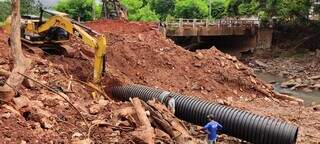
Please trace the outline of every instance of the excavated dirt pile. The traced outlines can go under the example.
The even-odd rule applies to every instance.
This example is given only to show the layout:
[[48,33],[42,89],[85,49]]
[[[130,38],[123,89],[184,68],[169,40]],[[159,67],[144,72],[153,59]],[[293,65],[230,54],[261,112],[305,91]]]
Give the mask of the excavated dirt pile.
[[[185,94],[198,96],[209,99],[214,99],[230,97],[238,98],[243,97],[250,98],[263,97],[267,95],[272,95],[266,85],[255,78],[253,71],[241,63],[234,57],[223,53],[214,48],[207,50],[197,51],[196,53],[190,52],[176,45],[170,40],[166,38],[158,31],[156,26],[151,24],[146,25],[139,23],[128,23],[120,21],[98,21],[96,22],[88,22],[87,25],[99,32],[106,34],[109,42],[107,55],[108,55],[109,72],[113,75],[117,76],[118,80],[124,83],[133,83],[156,87]],[[124,29],[117,27],[124,27]]]
[[[119,21],[108,21],[103,20],[85,23],[85,24],[108,37],[107,61],[108,67],[103,81],[108,97],[112,97],[109,89],[115,85],[138,84],[155,87],[188,95],[198,96],[204,99],[239,108],[249,110],[262,115],[275,117],[300,126],[299,143],[316,143],[320,141],[320,119],[317,111],[300,105],[295,101],[273,93],[272,88],[256,78],[252,70],[240,62],[236,58],[221,52],[214,48],[195,52],[189,52],[178,46],[158,32],[156,25],[149,23],[139,23]],[[128,102],[118,102],[114,99],[101,100],[97,101],[93,100],[91,96],[92,89],[82,82],[89,82],[92,76],[93,67],[92,54],[93,50],[84,45],[81,41],[74,39],[69,44],[74,50],[70,56],[41,54],[25,49],[24,53],[33,60],[32,66],[25,74],[41,83],[53,88],[55,92],[50,91],[30,79],[26,79],[23,85],[19,90],[20,96],[16,97],[11,103],[3,103],[0,109],[0,139],[5,143],[43,143],[47,142],[60,143],[87,143],[91,142],[98,143],[136,143],[145,140],[144,135],[145,130],[151,130],[147,125],[143,125],[140,115],[144,115],[136,101]],[[177,142],[174,134],[183,133],[186,138],[199,142],[199,134],[191,131],[196,127],[187,125],[188,129],[181,128],[179,132],[168,132],[158,127],[155,122],[151,120],[151,125],[154,130],[156,142],[170,143]],[[6,43],[7,38],[0,29],[0,69],[10,71],[12,66],[9,61],[9,47]],[[179,122],[160,104],[150,103],[149,107],[143,104],[144,109],[152,107],[162,115],[161,120],[173,127]],[[238,139],[222,136],[219,141],[227,143],[240,143]],[[151,112],[150,119],[155,119]],[[6,76],[0,76],[4,81]],[[72,103],[72,107],[65,99]]]

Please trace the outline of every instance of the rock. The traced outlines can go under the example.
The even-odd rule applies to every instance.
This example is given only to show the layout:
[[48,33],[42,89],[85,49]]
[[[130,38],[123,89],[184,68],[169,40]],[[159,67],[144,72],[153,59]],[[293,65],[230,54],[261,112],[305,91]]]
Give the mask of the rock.
[[27,107],[28,106],[30,101],[27,97],[23,96],[19,96],[21,97],[13,98],[14,103],[16,104],[15,107],[17,110],[22,109],[20,108]]
[[320,105],[315,105],[314,107],[313,105],[313,110],[316,111],[320,111]]
[[315,84],[311,87],[318,89],[320,88],[320,84]]
[[100,99],[98,102],[98,104],[102,107],[103,107],[109,104],[110,102],[106,100]]
[[31,124],[31,128],[34,129],[42,129],[41,126],[42,125],[38,122],[35,122]]
[[280,77],[287,77],[290,73],[286,71],[281,71],[279,74]]
[[72,139],[81,137],[84,136],[80,133],[78,132],[76,132],[72,135]]
[[89,109],[89,113],[93,115],[95,115],[99,113],[101,108],[98,104],[96,104],[92,105]]
[[198,53],[194,56],[199,60],[201,60],[205,57],[204,56],[201,52],[196,52]]
[[237,60],[238,59],[234,56],[232,56],[228,54],[226,54],[226,59],[231,60],[231,61],[236,62]]
[[224,102],[222,99],[217,99],[216,101],[218,104],[222,104],[223,106]]
[[201,67],[202,65],[202,63],[200,62],[195,62],[194,65],[196,67]]
[[129,127],[132,125],[127,121],[121,121],[116,125]]
[[22,83],[26,88],[31,89],[35,89],[36,87],[36,86],[33,81],[32,81],[28,79],[24,79],[23,83]]
[[41,118],[40,123],[42,128],[47,129],[49,129],[53,127],[53,124],[52,123],[48,118],[44,117],[45,118]]
[[302,81],[302,79],[301,78],[297,78],[295,81],[298,83],[301,83]]
[[250,75],[250,80],[253,84],[257,84],[257,81],[251,76]]
[[237,90],[233,90],[232,92],[236,95],[238,95],[238,94]]
[[281,87],[285,88],[290,87],[292,87],[298,84],[295,80],[291,79],[291,80],[281,83]]
[[223,105],[230,106],[232,104],[233,100],[233,98],[232,97],[228,97],[226,101],[224,101]]
[[73,144],[90,144],[94,142],[90,139],[88,137],[87,139],[81,140],[74,140],[70,143]]
[[7,119],[11,117],[11,113],[6,113],[2,115],[1,116],[1,117]]
[[304,88],[301,90],[307,93],[309,93],[313,91],[314,90],[310,90],[312,89],[305,87],[307,88]]
[[318,75],[310,77],[310,79],[315,80],[320,79],[320,75]]
[[255,60],[255,63],[259,66],[264,68],[268,67],[268,65],[258,60]]
[[237,70],[240,70],[240,68],[238,64],[236,63],[235,62],[235,66]]
[[22,140],[20,144],[27,144],[27,142],[23,140]]
[[295,105],[299,105],[299,102],[295,101],[289,101],[290,104]]
[[268,102],[271,102],[271,99],[267,97],[265,97],[264,100]]

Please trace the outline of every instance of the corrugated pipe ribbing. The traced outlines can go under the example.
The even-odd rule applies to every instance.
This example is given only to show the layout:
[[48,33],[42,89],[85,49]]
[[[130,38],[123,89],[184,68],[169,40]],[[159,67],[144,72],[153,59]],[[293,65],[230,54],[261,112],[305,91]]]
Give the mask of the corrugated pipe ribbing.
[[172,93],[139,85],[132,85],[128,86],[124,86],[116,87],[112,88],[112,95],[122,100],[128,100],[129,98],[138,97],[145,101],[156,99],[163,102],[167,104],[168,100],[167,96],[169,95],[173,96],[176,102],[176,111],[175,115],[179,118],[192,123],[203,126],[206,122],[206,116],[210,114],[214,115],[216,121],[220,123],[224,127],[222,133],[239,138],[246,141],[259,144],[292,144],[296,143],[297,136],[298,132],[298,127],[282,121],[275,119],[258,115],[253,113],[238,109],[229,107],[198,99],[194,97],[186,96],[181,95],[176,93]]

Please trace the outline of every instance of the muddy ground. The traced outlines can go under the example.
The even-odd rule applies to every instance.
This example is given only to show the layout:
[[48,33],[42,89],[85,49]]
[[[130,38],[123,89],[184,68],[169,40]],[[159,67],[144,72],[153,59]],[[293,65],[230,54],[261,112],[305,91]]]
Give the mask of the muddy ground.
[[[131,143],[135,141],[135,137],[129,133],[134,130],[136,126],[128,124],[128,120],[119,119],[115,116],[117,110],[126,108],[132,104],[119,102],[110,95],[110,88],[117,85],[140,84],[194,96],[211,101],[215,101],[230,106],[251,111],[262,115],[275,117],[300,126],[298,143],[320,143],[320,121],[319,112],[314,110],[310,107],[304,107],[295,102],[277,99],[270,86],[259,80],[255,76],[252,69],[243,64],[234,57],[223,53],[216,49],[203,50],[195,52],[190,52],[174,44],[171,40],[167,39],[158,31],[156,26],[152,24],[118,21],[102,21],[87,22],[88,26],[108,36],[107,62],[108,66],[103,82],[104,88],[111,100],[94,101],[91,96],[92,89],[78,81],[89,82],[92,76],[92,55],[84,51],[93,51],[75,38],[69,45],[74,48],[75,52],[73,56],[53,55],[44,54],[40,55],[25,49],[25,54],[34,61],[32,66],[25,74],[40,82],[63,92],[77,109],[81,112],[82,116],[60,97],[35,83],[31,82],[19,89],[20,97],[15,98],[14,104],[3,104],[0,110],[1,120],[0,138],[6,143],[45,143],[52,142],[57,143],[61,142],[68,143],[78,140],[90,139],[96,143],[112,142],[117,143]],[[0,68],[10,71],[12,66],[9,60],[9,47],[6,43],[7,36],[0,29]],[[88,129],[83,118],[87,121],[88,125],[92,126],[96,120],[104,120],[114,127],[98,127],[88,135]],[[219,142],[226,143],[239,143],[239,140],[224,136]],[[131,130],[123,129],[119,123],[123,124]]]

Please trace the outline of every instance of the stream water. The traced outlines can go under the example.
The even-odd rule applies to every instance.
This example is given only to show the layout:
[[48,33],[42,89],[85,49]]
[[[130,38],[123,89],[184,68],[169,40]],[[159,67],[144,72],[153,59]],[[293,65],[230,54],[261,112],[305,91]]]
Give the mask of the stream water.
[[306,105],[308,106],[314,104],[320,104],[320,91],[306,92],[305,92],[301,90],[291,90],[287,88],[283,88],[280,86],[281,82],[283,82],[287,80],[278,76],[267,73],[262,73],[258,72],[256,74],[258,78],[268,83],[273,83],[274,91],[284,94],[297,97],[303,99],[305,104]]

